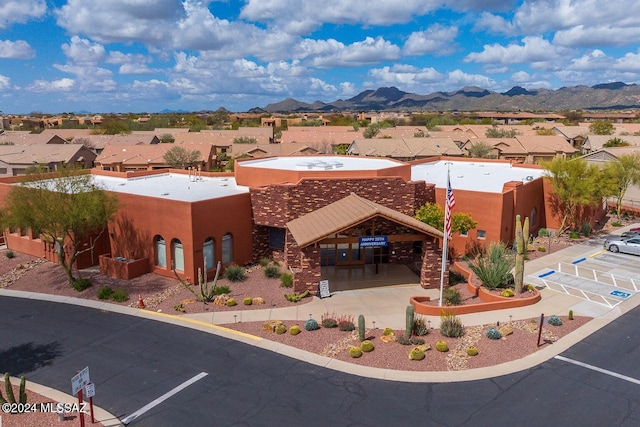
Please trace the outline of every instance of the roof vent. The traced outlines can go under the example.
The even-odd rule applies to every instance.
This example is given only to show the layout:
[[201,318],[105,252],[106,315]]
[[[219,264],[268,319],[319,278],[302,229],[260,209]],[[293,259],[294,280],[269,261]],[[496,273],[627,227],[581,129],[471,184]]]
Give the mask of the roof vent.
[[125,183],[120,183],[117,185],[121,186],[125,186],[127,184]]
[[534,177],[530,175],[526,177],[525,180],[527,181],[531,181],[535,178]]
[[167,196],[170,194],[167,192],[163,193],[161,193],[161,196]]

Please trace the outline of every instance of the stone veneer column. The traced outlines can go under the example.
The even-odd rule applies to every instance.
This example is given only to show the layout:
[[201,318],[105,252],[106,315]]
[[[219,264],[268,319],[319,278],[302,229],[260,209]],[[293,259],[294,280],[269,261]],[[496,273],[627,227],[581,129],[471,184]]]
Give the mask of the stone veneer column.
[[[425,241],[423,244],[422,262],[420,283],[423,288],[439,288],[440,282],[440,273],[442,261],[442,257],[441,250],[436,242]],[[444,277],[445,283],[448,283],[448,268]]]

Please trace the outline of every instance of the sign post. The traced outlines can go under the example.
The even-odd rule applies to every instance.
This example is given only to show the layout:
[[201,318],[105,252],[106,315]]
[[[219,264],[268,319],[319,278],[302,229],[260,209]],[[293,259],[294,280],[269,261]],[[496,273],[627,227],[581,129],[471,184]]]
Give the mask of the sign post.
[[331,296],[329,288],[329,281],[327,280],[322,280],[320,281],[319,282],[319,294],[320,298],[330,297]]
[[[72,386],[72,394],[77,395],[78,399],[78,406],[80,410],[83,406],[82,391],[86,385],[90,383],[89,370],[88,366],[87,366],[76,374],[71,380]],[[80,411],[78,415],[80,422],[80,426],[83,427],[85,426],[84,413]]]
[[540,343],[542,331],[542,328],[544,324],[544,314],[541,314],[540,318],[539,319],[539,327],[537,345],[539,348],[541,344]]
[[90,409],[91,421],[93,423],[95,423],[93,404],[93,396],[95,396],[95,384],[91,383],[90,383],[85,386],[85,389],[86,395],[89,400]]

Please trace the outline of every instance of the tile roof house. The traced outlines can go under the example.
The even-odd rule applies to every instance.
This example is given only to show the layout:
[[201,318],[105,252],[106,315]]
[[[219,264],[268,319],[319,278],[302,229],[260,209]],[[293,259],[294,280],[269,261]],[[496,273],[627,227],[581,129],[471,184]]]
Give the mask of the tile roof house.
[[198,151],[200,154],[198,161],[198,168],[205,171],[211,170],[215,165],[216,161],[215,146],[208,144],[176,144],[164,143],[166,144],[142,145],[130,145],[126,146],[116,145],[107,145],[95,160],[96,168],[101,170],[121,172],[147,170],[168,169],[172,167],[165,162],[164,155],[172,148],[178,146],[182,147],[189,151]]
[[5,145],[35,145],[58,144],[67,144],[66,140],[55,134],[44,134],[44,132],[39,134],[18,132],[5,132],[0,135],[0,144]]
[[640,136],[630,135],[593,135],[589,134],[583,143],[581,148],[583,153],[588,153],[602,149],[607,142],[614,139],[619,139],[627,143],[631,146],[640,146]]
[[573,126],[556,125],[552,129],[555,133],[561,136],[569,143],[574,147],[580,149],[582,146],[588,134],[588,130],[583,127],[577,126]]
[[55,171],[62,166],[80,167],[86,169],[92,168],[96,155],[93,151],[82,145],[76,144],[46,144],[44,145],[24,145],[20,146],[0,145],[0,175],[16,176],[26,174],[29,168],[35,166],[40,166],[45,168],[49,171]]
[[579,152],[579,149],[575,148],[559,135],[555,136],[533,136],[519,135],[515,137],[527,153],[527,157],[524,163],[533,164],[538,164],[542,161],[546,161],[551,160],[556,157],[560,157],[571,156]]
[[347,149],[347,154],[352,155],[372,157],[386,157],[400,160],[407,161],[442,155],[453,156],[462,156],[463,152],[458,147],[454,141],[449,138],[431,138],[433,137],[419,138],[408,137],[406,138],[381,138],[359,139],[353,142]]
[[477,138],[471,139],[461,148],[468,155],[472,146],[478,144],[484,144],[493,147],[492,158],[507,160],[511,160],[519,163],[523,163],[527,160],[528,153],[520,143],[517,138]]

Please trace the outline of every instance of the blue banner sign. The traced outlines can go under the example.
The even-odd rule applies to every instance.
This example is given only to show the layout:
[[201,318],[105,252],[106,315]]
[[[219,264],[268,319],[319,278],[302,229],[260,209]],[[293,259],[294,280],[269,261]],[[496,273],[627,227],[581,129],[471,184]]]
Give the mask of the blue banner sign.
[[379,247],[388,246],[388,240],[386,235],[381,235],[377,236],[369,236],[359,237],[359,243],[358,241],[360,247]]

